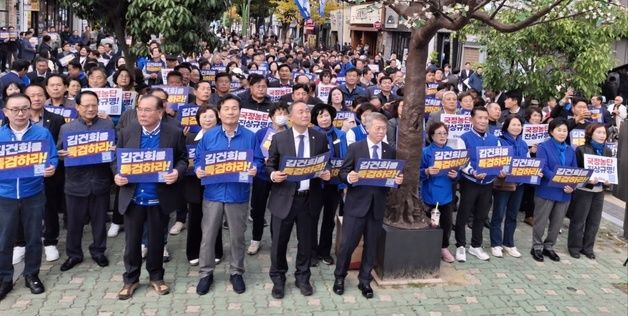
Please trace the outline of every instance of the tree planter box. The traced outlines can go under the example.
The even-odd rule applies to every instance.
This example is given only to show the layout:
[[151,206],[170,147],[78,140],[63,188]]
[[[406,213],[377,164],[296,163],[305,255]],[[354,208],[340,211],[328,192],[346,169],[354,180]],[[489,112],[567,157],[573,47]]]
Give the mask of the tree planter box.
[[397,279],[429,279],[438,278],[440,269],[440,256],[442,240],[442,230],[438,229],[429,228],[417,230],[406,230],[384,225],[382,234],[379,240],[375,271],[377,279],[385,282]]

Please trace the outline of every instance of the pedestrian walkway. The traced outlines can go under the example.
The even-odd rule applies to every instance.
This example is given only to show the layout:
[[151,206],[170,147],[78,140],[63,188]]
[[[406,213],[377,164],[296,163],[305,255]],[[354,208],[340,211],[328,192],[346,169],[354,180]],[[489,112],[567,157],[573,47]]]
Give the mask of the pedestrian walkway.
[[[20,277],[15,288],[0,305],[0,315],[233,315],[490,315],[628,315],[628,269],[622,266],[628,255],[626,242],[617,237],[620,233],[619,228],[605,220],[602,225],[596,246],[597,260],[570,258],[566,251],[566,225],[555,249],[563,259],[558,263],[550,261],[536,263],[528,253],[531,242],[531,227],[519,222],[516,237],[517,245],[523,254],[522,258],[491,258],[489,262],[482,262],[471,256],[466,263],[442,264],[441,273],[442,283],[381,288],[374,283],[375,297],[370,300],[363,298],[357,288],[356,272],[351,272],[347,280],[345,295],[339,296],[332,292],[333,266],[322,265],[312,268],[312,281],[315,291],[313,296],[304,298],[294,286],[293,279],[289,274],[286,296],[283,300],[274,300],[270,294],[272,284],[267,274],[270,266],[270,245],[268,228],[265,232],[262,249],[257,256],[247,256],[245,278],[247,290],[243,295],[234,294],[228,281],[228,259],[217,267],[214,285],[206,296],[198,296],[195,292],[198,267],[190,267],[185,257],[185,230],[179,236],[169,236],[169,248],[174,260],[165,264],[166,270],[165,280],[172,286],[172,294],[160,297],[149,287],[146,271],[142,271],[141,286],[130,301],[117,301],[117,291],[121,288],[123,271],[122,254],[124,234],[109,240],[108,255],[112,264],[105,268],[100,268],[87,256],[85,261],[70,271],[62,273],[58,270],[65,257],[53,263],[43,263],[40,276],[46,287],[46,293],[32,296]],[[294,235],[287,255],[292,268],[296,252],[296,244]],[[488,230],[485,230],[485,247],[488,247]],[[88,236],[83,249],[87,250]]]

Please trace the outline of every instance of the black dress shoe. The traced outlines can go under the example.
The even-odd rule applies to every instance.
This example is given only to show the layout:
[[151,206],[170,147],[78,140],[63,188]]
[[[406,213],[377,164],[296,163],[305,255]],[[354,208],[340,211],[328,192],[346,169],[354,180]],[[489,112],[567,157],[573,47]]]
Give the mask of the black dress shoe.
[[61,265],[60,270],[63,271],[67,271],[71,269],[83,261],[84,260],[77,257],[70,257]]
[[313,293],[313,288],[310,283],[309,281],[304,281],[298,282],[300,281],[295,281],[295,286],[300,289],[301,294],[304,296],[311,296]]
[[343,295],[344,291],[344,278],[336,278],[334,282],[333,288],[333,292],[338,295]]
[[533,259],[539,262],[543,262],[544,260],[543,253],[541,250],[535,249],[531,249],[530,254],[532,255]]
[[281,299],[284,297],[285,293],[285,283],[274,283],[271,293],[272,297],[276,299]]
[[13,288],[13,283],[11,282],[2,282],[0,285],[0,301],[4,299],[7,295]]
[[45,290],[44,286],[40,279],[39,279],[37,275],[33,275],[31,276],[25,276],[25,284],[27,288],[29,288],[32,294],[40,294],[44,292]]
[[362,294],[365,298],[369,299],[373,298],[374,294],[373,290],[369,284],[358,283],[358,289],[360,290]]
[[580,253],[576,251],[569,250],[569,252],[570,256],[576,259],[579,259],[580,257]]
[[93,257],[93,259],[97,264],[97,265],[101,267],[105,267],[109,265],[109,261],[107,257],[104,255],[101,255]]
[[542,253],[544,254],[542,255],[548,256],[551,260],[556,262],[560,261],[560,257],[556,254],[557,253],[553,250],[544,249]]
[[198,295],[204,295],[208,293],[213,282],[213,275],[209,275],[200,279],[198,284],[197,285],[196,291]]
[[582,254],[589,259],[594,260],[596,259],[596,257],[594,253],[593,252],[589,252],[581,251]]

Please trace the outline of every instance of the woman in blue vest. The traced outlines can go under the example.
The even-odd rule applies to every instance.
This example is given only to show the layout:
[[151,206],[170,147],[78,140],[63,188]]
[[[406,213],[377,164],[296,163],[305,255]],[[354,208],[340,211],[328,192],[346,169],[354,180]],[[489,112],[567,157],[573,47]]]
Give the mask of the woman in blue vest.
[[[573,193],[572,208],[570,219],[568,239],[568,250],[570,255],[574,258],[580,258],[581,253],[591,260],[596,258],[593,250],[596,236],[598,231],[602,215],[604,200],[604,190],[603,185],[609,185],[608,181],[603,181],[592,177],[586,186],[579,188]],[[595,123],[588,126],[585,130],[585,144],[576,148],[576,158],[578,167],[584,168],[585,154],[590,155],[612,157],[612,151],[604,145],[608,135],[604,124],[599,123]]]
[[458,176],[457,170],[453,169],[448,171],[446,174],[438,175],[440,169],[436,168],[433,164],[434,155],[436,151],[452,151],[453,149],[447,145],[448,129],[444,123],[440,122],[436,122],[430,125],[427,134],[431,144],[423,149],[422,159],[420,167],[420,195],[431,211],[439,203],[440,219],[439,225],[443,232],[441,255],[442,260],[449,263],[453,263],[456,260],[449,250],[449,241],[452,228],[452,211],[454,207],[454,184]]
[[[329,182],[323,184],[322,222],[320,232],[320,237],[317,239],[318,226],[320,211],[313,215],[313,221],[315,226],[312,244],[312,264],[315,265],[319,260],[328,265],[335,264],[331,255],[332,237],[334,228],[336,211],[342,198],[342,192],[347,186],[339,182],[334,183],[333,179]],[[346,134],[340,129],[333,126],[333,119],[336,115],[336,110],[332,105],[320,103],[313,107],[311,114],[311,121],[314,126],[313,128],[326,135],[332,162],[343,159],[347,151],[347,147]]]
[[[498,257],[503,257],[503,252],[513,257],[519,258],[521,255],[514,243],[514,235],[516,227],[517,215],[523,196],[523,186],[519,184],[505,182],[503,178],[498,178],[493,185],[493,209],[490,228],[491,251],[493,256]],[[523,123],[521,118],[515,115],[510,115],[505,120],[502,127],[502,135],[498,138],[502,146],[509,146],[513,148],[512,158],[529,158],[527,143],[522,139]],[[504,225],[504,229],[502,233],[502,222]]]
[[[577,167],[575,151],[566,141],[568,134],[567,120],[558,118],[551,121],[548,127],[549,139],[537,146],[537,158],[545,161],[541,183],[536,189],[533,232],[533,243],[530,255],[537,261],[542,262],[545,255],[553,261],[560,261],[560,257],[556,253],[553,248],[571,199],[571,194],[574,190],[571,186],[553,187],[548,184],[553,177],[557,167]],[[548,232],[545,240],[542,239],[547,227]]]

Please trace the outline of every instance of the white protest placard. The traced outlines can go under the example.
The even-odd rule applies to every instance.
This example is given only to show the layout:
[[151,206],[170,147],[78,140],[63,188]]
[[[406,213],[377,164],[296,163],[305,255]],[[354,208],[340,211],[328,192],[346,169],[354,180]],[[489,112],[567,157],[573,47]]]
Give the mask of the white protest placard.
[[617,158],[594,155],[588,154],[584,154],[584,168],[587,169],[593,170],[593,175],[592,173],[591,178],[596,178],[600,182],[605,182],[607,181],[611,184],[618,184],[618,179]]
[[472,128],[471,119],[470,115],[448,114],[443,113],[441,116],[441,121],[448,126],[449,132],[448,139],[455,139],[460,138],[461,135],[471,130]]
[[528,146],[532,146],[543,142],[549,137],[548,132],[548,124],[523,124],[522,138]]
[[122,110],[122,94],[123,96],[122,89],[118,88],[85,88],[81,91],[92,91],[98,95],[99,102],[99,106],[98,108],[99,112],[104,112],[110,115],[120,115]]
[[272,103],[273,102],[279,102],[280,98],[285,95],[288,94],[292,93],[292,88],[290,87],[279,87],[277,88],[267,88],[267,94],[270,98]]
[[321,100],[325,102],[328,100],[329,94],[331,90],[335,87],[337,87],[335,85],[331,85],[319,84],[317,88],[317,97]]

